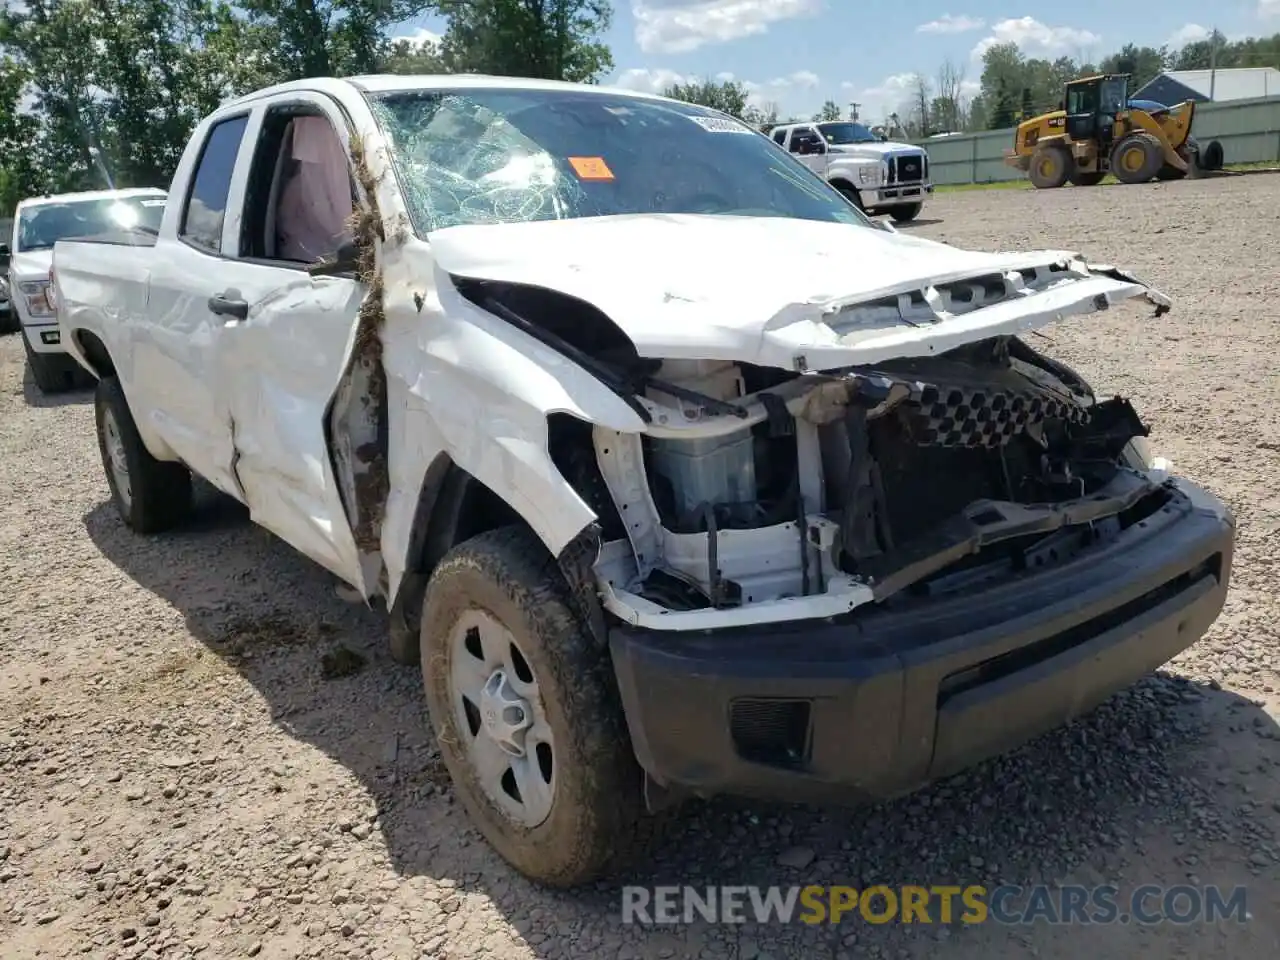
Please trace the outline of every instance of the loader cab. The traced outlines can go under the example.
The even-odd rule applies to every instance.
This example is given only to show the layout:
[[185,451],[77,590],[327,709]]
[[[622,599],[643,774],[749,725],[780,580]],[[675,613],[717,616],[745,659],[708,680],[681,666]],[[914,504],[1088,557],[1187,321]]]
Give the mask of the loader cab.
[[1111,140],[1117,115],[1128,108],[1128,75],[1101,75],[1070,82],[1065,85],[1065,105],[1067,134],[1072,141],[1098,141],[1104,145]]

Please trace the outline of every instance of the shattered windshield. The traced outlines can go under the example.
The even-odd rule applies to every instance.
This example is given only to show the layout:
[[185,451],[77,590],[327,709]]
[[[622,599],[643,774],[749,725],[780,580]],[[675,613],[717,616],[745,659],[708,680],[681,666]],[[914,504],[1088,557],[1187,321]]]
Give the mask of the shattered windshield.
[[164,196],[141,196],[124,199],[114,198],[47,203],[22,210],[18,228],[18,252],[51,249],[58,240],[92,236],[103,233],[137,229],[152,233],[158,232],[165,203]]
[[648,213],[701,214],[795,218],[870,226],[869,221],[817,176],[750,127],[700,106],[594,92],[477,89],[445,91],[400,91],[376,96],[373,106],[388,140],[414,228],[421,235],[450,226]]
[[860,123],[852,122],[827,122],[818,124],[818,128],[824,138],[828,143],[837,145],[879,142],[879,138],[868,128]]

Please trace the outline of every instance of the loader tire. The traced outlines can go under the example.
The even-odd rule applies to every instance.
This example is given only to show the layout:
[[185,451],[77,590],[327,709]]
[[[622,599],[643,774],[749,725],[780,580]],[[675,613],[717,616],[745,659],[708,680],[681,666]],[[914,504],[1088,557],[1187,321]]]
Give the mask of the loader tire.
[[1220,141],[1213,140],[1201,149],[1201,168],[1208,171],[1220,171],[1224,164],[1224,153]]
[[1111,151],[1110,160],[1111,173],[1122,183],[1133,184],[1149,182],[1156,176],[1164,165],[1164,153],[1159,141],[1152,135],[1145,133],[1134,133],[1121,139]]
[[1071,183],[1076,186],[1085,187],[1090,187],[1098,185],[1105,177],[1105,172],[1099,171],[1074,172],[1069,178]]
[[1032,183],[1038,189],[1059,188],[1067,182],[1073,166],[1073,158],[1066,148],[1057,144],[1050,144],[1036,148],[1029,165],[1029,176]]

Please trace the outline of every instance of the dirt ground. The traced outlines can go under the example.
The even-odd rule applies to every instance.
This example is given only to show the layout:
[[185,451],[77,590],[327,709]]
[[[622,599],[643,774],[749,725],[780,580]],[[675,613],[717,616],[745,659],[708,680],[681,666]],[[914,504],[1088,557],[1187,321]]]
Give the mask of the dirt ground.
[[[87,394],[42,399],[24,379],[18,339],[0,339],[0,886],[0,957],[293,957],[781,960],[785,958],[1151,958],[1280,956],[1280,395],[1280,175],[1135,187],[952,193],[935,198],[911,233],[982,249],[1060,247],[1130,267],[1175,298],[1175,310],[1159,320],[1135,305],[1048,330],[1050,351],[1076,365],[1101,393],[1127,393],[1152,425],[1156,451],[1230,502],[1239,515],[1238,553],[1228,606],[1208,636],[1170,666],[1081,721],[1015,753],[896,803],[850,811],[779,808],[725,801],[688,808],[631,882],[698,884],[902,884],[1029,883],[1247,885],[1248,923],[1099,926],[914,924],[623,926],[616,883],[573,894],[548,894],[512,874],[466,825],[427,733],[418,674],[390,662],[383,615],[341,600],[331,577],[249,522],[240,508],[209,496],[193,529],[147,541],[127,533],[108,504]],[[363,669],[335,678],[325,656],[342,646],[364,657]]]

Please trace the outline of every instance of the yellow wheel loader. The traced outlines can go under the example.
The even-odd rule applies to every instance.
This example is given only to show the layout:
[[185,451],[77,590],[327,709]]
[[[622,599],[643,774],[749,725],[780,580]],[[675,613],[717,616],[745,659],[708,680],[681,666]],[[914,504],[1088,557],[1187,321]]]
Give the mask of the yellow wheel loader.
[[1144,183],[1153,179],[1169,180],[1198,175],[1199,171],[1220,169],[1224,160],[1221,144],[1214,140],[1202,148],[1190,134],[1196,103],[1190,100],[1168,108],[1152,101],[1128,99],[1129,75],[1111,74],[1080,78],[1065,85],[1062,109],[1026,120],[1016,128],[1014,147],[1006,152],[1005,163],[1027,173],[1035,188],[1058,188],[1068,182],[1080,186],[1095,186],[1109,173],[1123,183]]

